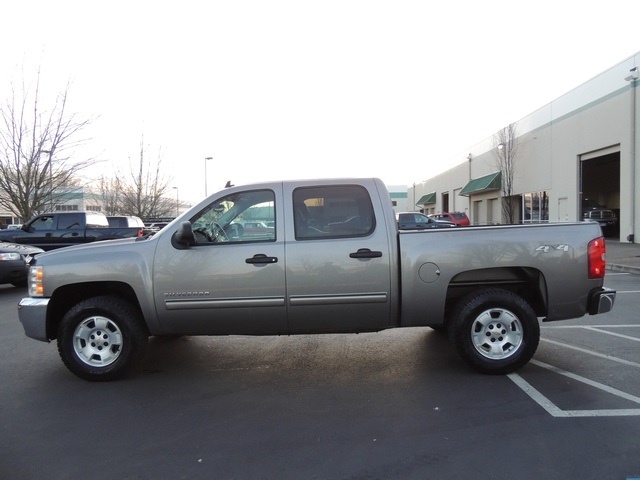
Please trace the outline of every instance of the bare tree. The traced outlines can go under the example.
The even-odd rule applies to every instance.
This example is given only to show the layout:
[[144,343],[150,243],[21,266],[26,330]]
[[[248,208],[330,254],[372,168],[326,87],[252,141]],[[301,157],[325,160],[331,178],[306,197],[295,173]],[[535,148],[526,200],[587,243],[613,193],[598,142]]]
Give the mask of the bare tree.
[[104,213],[109,216],[117,215],[122,213],[123,193],[122,194],[123,186],[122,181],[119,175],[117,173],[116,176],[112,178],[108,178],[104,176],[100,177],[99,187]]
[[145,219],[158,218],[172,216],[174,205],[172,201],[167,198],[170,179],[165,178],[161,170],[162,158],[161,151],[159,150],[156,162],[152,163],[145,158],[146,153],[143,135],[140,144],[139,161],[135,170],[132,162],[130,183],[124,182],[122,193],[122,212]]
[[518,203],[514,197],[514,181],[516,170],[516,161],[518,152],[517,123],[512,123],[495,134],[493,138],[493,145],[497,163],[497,167],[501,174],[502,213],[506,223],[512,224],[515,223]]
[[67,191],[63,188],[77,183],[76,177],[79,171],[95,163],[95,159],[71,160],[74,149],[85,143],[87,139],[79,138],[79,134],[92,123],[90,119],[81,119],[67,112],[67,103],[69,92],[69,83],[58,96],[50,109],[42,108],[40,101],[40,72],[38,71],[34,90],[31,95],[23,80],[19,93],[11,84],[11,95],[0,106],[0,205],[10,211],[24,221],[28,220],[35,214],[51,208]]

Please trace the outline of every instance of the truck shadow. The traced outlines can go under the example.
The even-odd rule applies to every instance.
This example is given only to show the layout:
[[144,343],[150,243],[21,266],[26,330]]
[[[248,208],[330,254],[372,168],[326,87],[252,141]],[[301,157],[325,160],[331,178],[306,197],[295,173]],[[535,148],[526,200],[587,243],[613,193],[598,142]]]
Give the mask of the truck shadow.
[[23,293],[24,295],[22,296],[27,296],[27,291],[26,287],[16,287],[10,284],[0,284],[0,296],[6,296],[18,294]]
[[256,381],[286,379],[294,379],[298,382],[310,382],[349,383],[353,381],[379,383],[393,382],[433,373],[465,373],[470,371],[457,355],[447,337],[428,328],[412,328],[354,335],[349,334],[341,335],[336,334],[265,337],[235,336],[213,337],[151,337],[145,358],[141,366],[142,375],[168,375],[227,378],[236,377],[252,378]]

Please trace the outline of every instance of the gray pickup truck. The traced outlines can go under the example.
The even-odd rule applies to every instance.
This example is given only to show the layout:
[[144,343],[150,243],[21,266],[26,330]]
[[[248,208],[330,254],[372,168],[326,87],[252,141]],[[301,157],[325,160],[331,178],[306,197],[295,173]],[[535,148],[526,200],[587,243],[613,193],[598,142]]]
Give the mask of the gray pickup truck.
[[276,182],[232,187],[210,196],[151,237],[103,242],[40,254],[30,269],[29,297],[19,301],[19,317],[27,336],[43,341],[56,339],[61,360],[75,375],[88,380],[111,380],[121,376],[143,357],[149,336],[186,335],[277,335],[368,332],[404,327],[429,327],[447,331],[460,355],[476,370],[490,374],[510,373],[528,362],[539,344],[539,320],[552,321],[608,312],[614,307],[615,291],[603,288],[605,243],[598,223],[429,229],[425,231],[398,231],[388,192],[379,178]]

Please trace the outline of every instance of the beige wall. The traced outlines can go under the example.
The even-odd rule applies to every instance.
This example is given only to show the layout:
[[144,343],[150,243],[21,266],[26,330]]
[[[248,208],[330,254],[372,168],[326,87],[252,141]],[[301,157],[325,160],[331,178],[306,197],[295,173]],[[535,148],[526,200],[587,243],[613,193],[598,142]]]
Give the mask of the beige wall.
[[[607,192],[606,202],[610,208],[620,208],[620,237],[624,240],[629,233],[635,233],[636,241],[640,241],[640,193],[636,194],[640,180],[640,169],[637,152],[640,147],[640,120],[636,120],[637,126],[634,131],[633,117],[635,97],[635,119],[640,115],[640,87],[632,88],[633,83],[625,80],[631,69],[640,63],[639,52],[517,122],[519,148],[516,160],[514,191],[518,195],[546,190],[549,194],[549,221],[580,221],[580,184],[581,162],[608,153],[620,152],[619,188],[614,192]],[[474,223],[498,222],[496,217],[501,216],[500,202],[496,200],[498,192],[488,192],[468,198],[458,196],[459,191],[471,180],[497,171],[493,136],[470,148],[471,161],[461,155],[456,166],[415,186],[415,199],[428,192],[436,192],[437,204],[429,206],[437,212],[441,211],[442,192],[449,192],[449,206],[451,210],[465,211]],[[612,180],[606,178],[607,172],[602,171],[603,182]],[[638,147],[634,157],[634,139]],[[410,187],[409,198],[413,195]]]

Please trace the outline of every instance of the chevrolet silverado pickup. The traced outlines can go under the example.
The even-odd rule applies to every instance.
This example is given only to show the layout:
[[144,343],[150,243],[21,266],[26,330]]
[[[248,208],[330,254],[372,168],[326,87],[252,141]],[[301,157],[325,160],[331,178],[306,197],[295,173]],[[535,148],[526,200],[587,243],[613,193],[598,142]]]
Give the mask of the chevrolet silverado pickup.
[[[207,198],[153,236],[84,245],[40,254],[29,270],[29,296],[19,301],[19,317],[27,336],[45,342],[56,339],[60,358],[69,370],[83,379],[96,381],[118,379],[143,357],[149,336],[194,335],[280,335],[372,332],[393,328],[428,327],[447,331],[457,351],[474,368],[486,374],[505,374],[526,365],[538,347],[540,323],[610,312],[617,292],[603,288],[605,269],[605,243],[598,223],[522,225],[399,231],[387,189],[380,179],[335,179],[275,182],[228,188]],[[245,225],[259,222],[273,227],[249,230]]]
[[45,250],[49,250],[91,242],[141,236],[143,232],[143,226],[137,227],[111,227],[106,216],[102,213],[94,212],[56,212],[37,215],[18,229],[12,229],[0,230],[0,241],[31,245],[39,247]]

